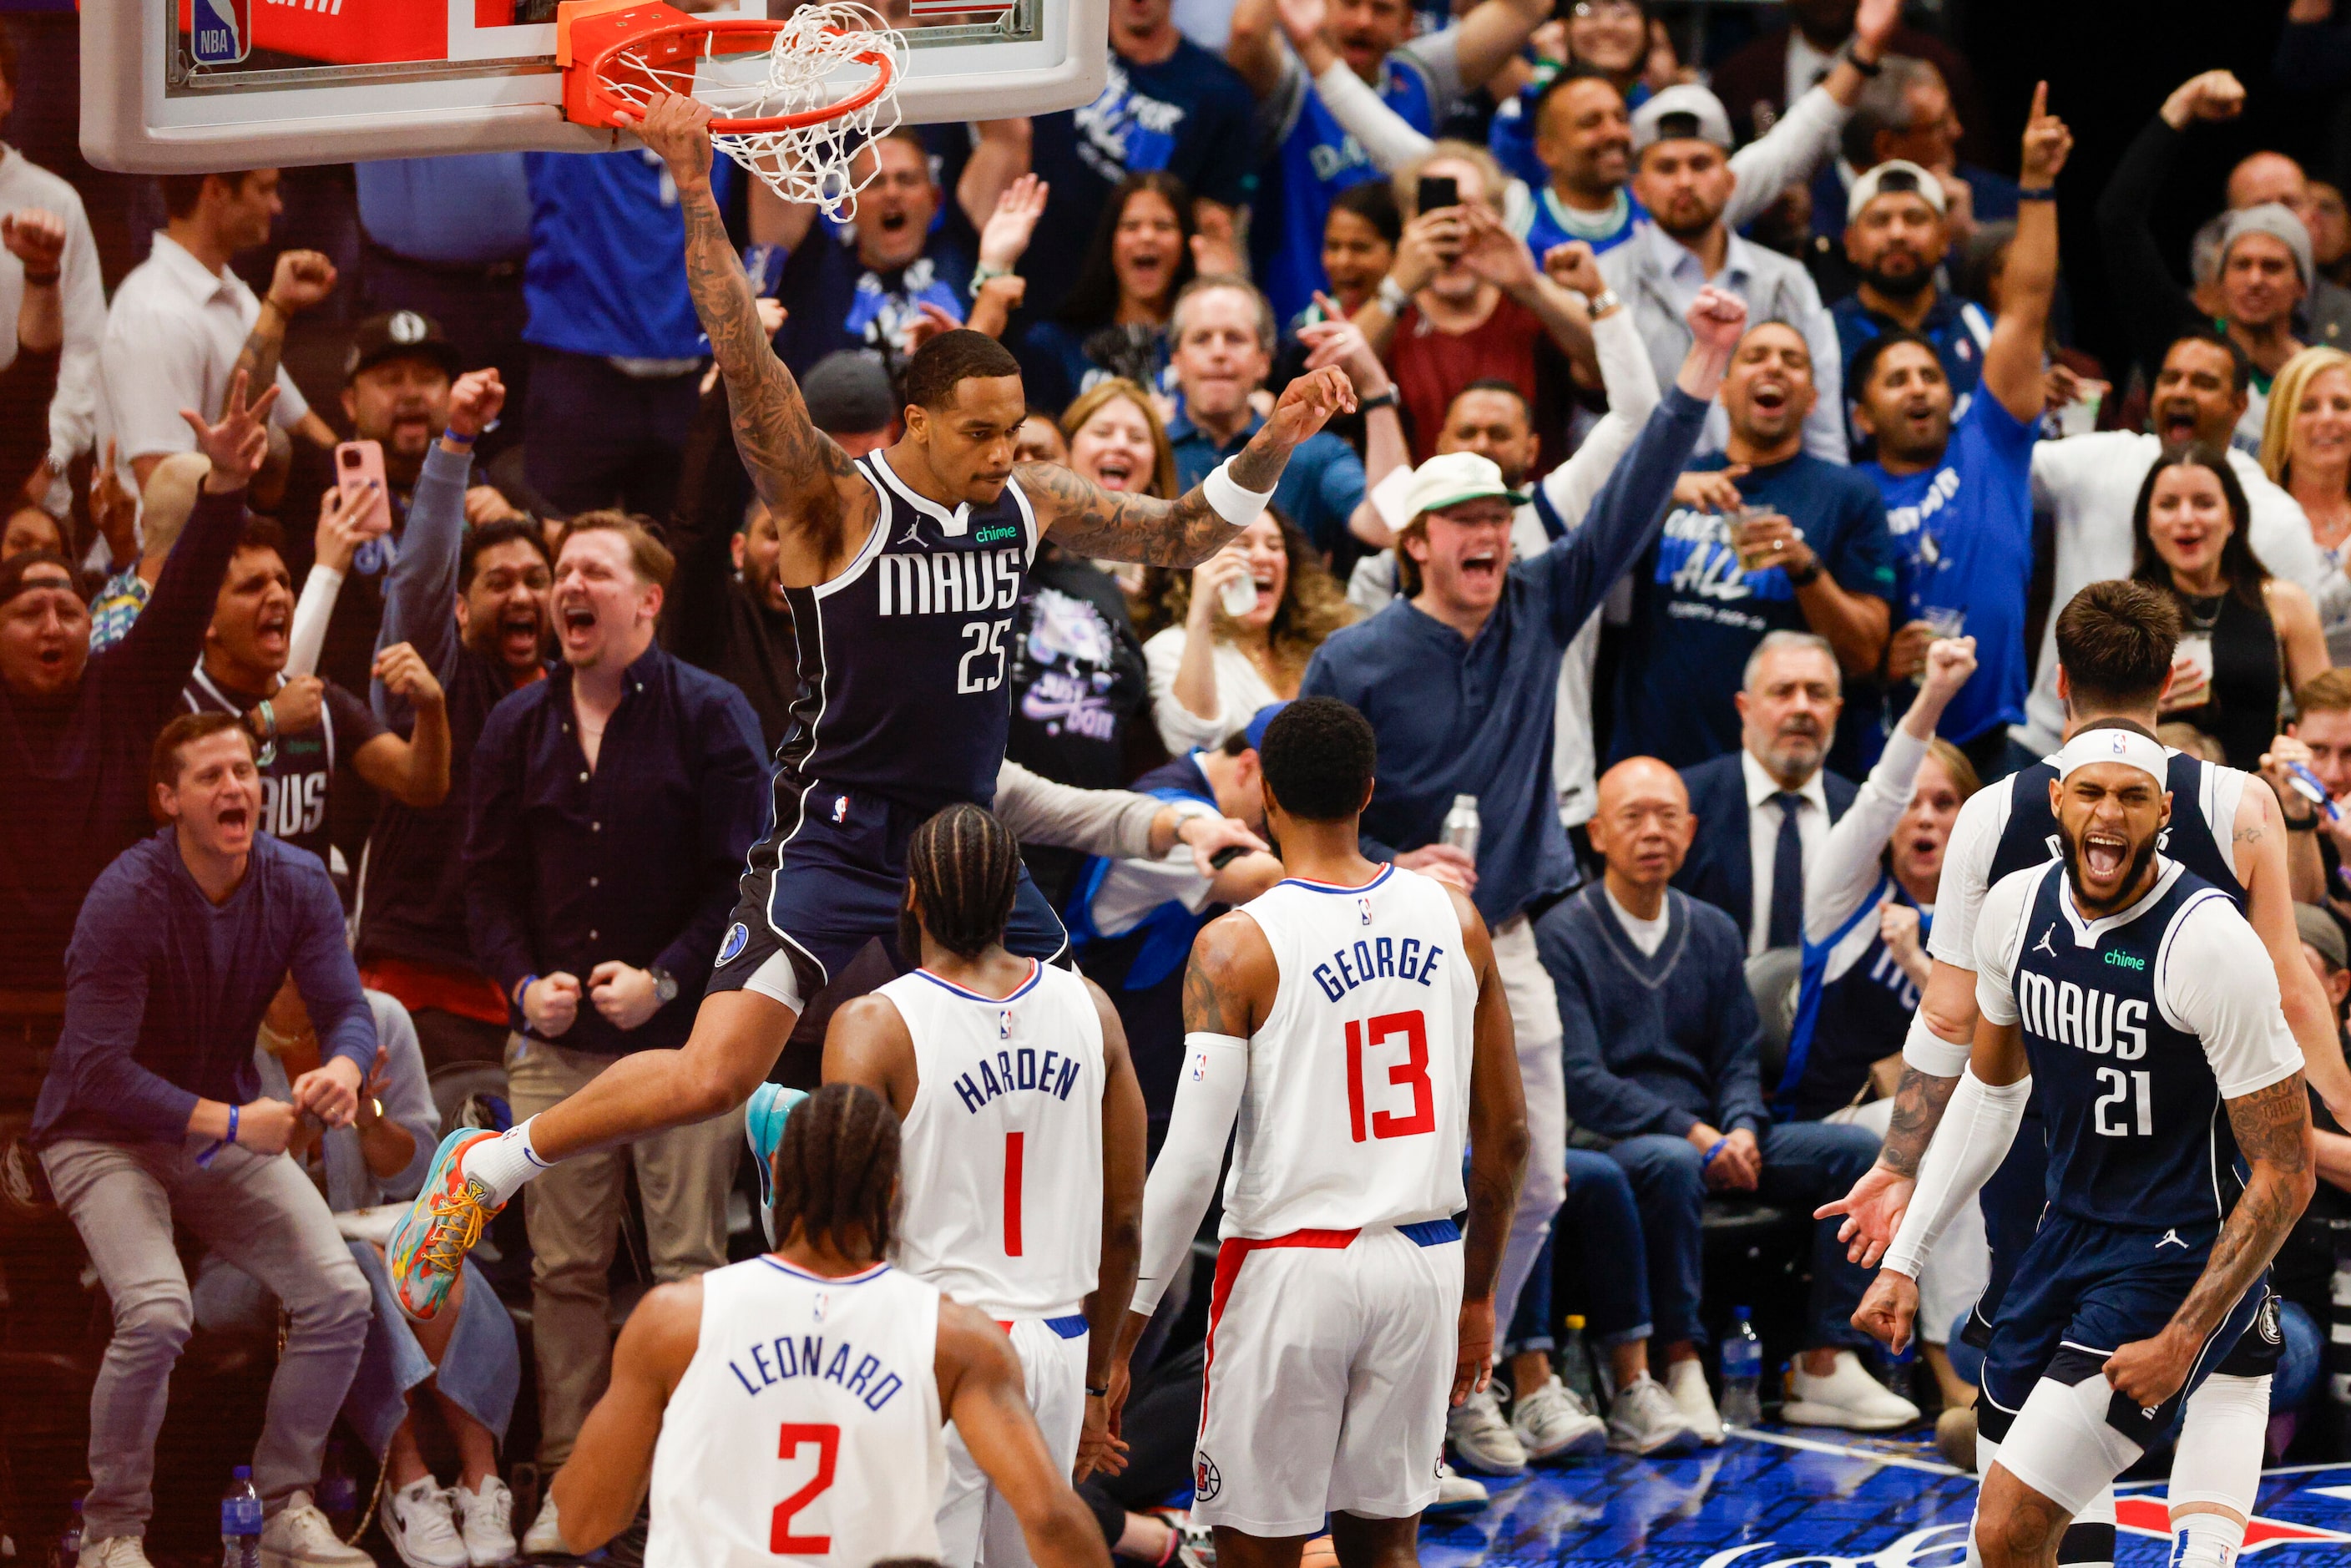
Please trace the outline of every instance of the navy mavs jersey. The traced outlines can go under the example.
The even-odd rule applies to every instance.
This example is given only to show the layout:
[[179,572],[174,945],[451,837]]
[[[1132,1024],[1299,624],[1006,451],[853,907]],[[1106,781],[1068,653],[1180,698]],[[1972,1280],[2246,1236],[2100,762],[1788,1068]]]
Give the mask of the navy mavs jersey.
[[2172,934],[2180,920],[2201,900],[2229,900],[2229,894],[2179,864],[2161,862],[2157,885],[2125,915],[2085,923],[2072,907],[2062,864],[2041,869],[2016,936],[2011,986],[2038,1104],[2048,1127],[2048,1198],[2053,1213],[2116,1229],[2163,1231],[2192,1222],[2219,1222],[2237,1190],[2236,1148],[2202,1040],[2171,1018],[2157,992],[2164,965],[2198,960],[2171,951]]
[[1034,516],[1016,479],[992,505],[946,509],[904,485],[878,451],[855,461],[877,497],[879,512],[872,533],[855,559],[831,580],[812,588],[789,588],[801,690],[791,709],[796,727],[778,749],[775,822],[786,837],[802,811],[826,809],[823,790],[879,796],[925,816],[957,800],[991,804],[1008,730],[1007,637],[1040,535]]

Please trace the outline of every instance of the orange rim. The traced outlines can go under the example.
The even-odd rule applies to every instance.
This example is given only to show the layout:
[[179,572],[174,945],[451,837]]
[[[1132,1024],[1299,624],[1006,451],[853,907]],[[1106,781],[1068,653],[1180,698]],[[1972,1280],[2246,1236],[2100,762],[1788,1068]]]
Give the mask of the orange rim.
[[[607,112],[642,117],[643,110],[612,91],[605,71],[623,51],[644,56],[649,66],[664,67],[719,53],[752,53],[769,47],[784,22],[686,22],[614,40],[573,68],[587,70],[596,84],[596,99]],[[896,64],[885,49],[876,48],[861,52],[851,58],[875,68],[875,78],[850,96],[831,104],[782,115],[761,117],[714,117],[708,128],[715,134],[756,134],[800,129],[852,113],[872,105],[893,86]],[[755,39],[748,47],[728,47],[728,40]],[[827,28],[835,37],[843,36],[840,29]]]

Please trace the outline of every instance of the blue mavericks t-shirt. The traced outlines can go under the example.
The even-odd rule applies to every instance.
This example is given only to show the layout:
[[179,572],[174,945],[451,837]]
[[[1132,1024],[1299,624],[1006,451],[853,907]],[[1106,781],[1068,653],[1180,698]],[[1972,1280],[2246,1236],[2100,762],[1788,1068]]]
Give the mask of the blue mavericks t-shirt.
[[1019,270],[1029,283],[1024,306],[1033,318],[1051,316],[1077,277],[1109,193],[1131,172],[1164,170],[1182,180],[1192,195],[1237,209],[1251,203],[1255,188],[1254,98],[1237,72],[1218,57],[1185,38],[1165,62],[1141,66],[1112,51],[1105,87],[1090,105],[1034,119],[1031,169],[1050,185],[1052,225],[1023,257]]
[[[1612,759],[1652,755],[1680,769],[1739,748],[1740,723],[1733,701],[1748,656],[1768,632],[1810,630],[1784,569],[1741,572],[1727,517],[1677,506],[1635,572],[1635,606],[1619,680]],[[1747,504],[1769,507],[1790,517],[1835,581],[1847,591],[1894,600],[1896,563],[1876,488],[1857,472],[1802,453],[1786,461],[1756,468],[1738,482]],[[1719,453],[1692,460],[1691,470],[1719,470],[1729,460]]]
[[2030,674],[2024,638],[2027,598],[2032,566],[2032,522],[2029,475],[2035,432],[1988,392],[1975,397],[1951,433],[1941,462],[1928,471],[1896,477],[1874,462],[1855,470],[1871,479],[1882,497],[1897,573],[1895,626],[1925,619],[1951,634],[1974,636],[1980,667],[1949,704],[1938,727],[1945,737],[1965,744],[1997,726],[2022,722]]
[[[1320,256],[1332,196],[1364,181],[1386,177],[1327,109],[1301,68],[1299,108],[1268,167],[1267,185],[1252,215],[1252,258],[1258,280],[1275,308],[1277,319],[1287,320],[1311,303],[1313,291],[1327,285]],[[1384,104],[1415,130],[1432,138],[1437,134],[1436,91],[1420,64],[1399,51],[1384,61],[1378,90]]]
[[[532,211],[530,252],[523,280],[528,316],[523,337],[530,343],[571,352],[611,358],[688,359],[707,353],[708,345],[694,309],[680,261],[684,232],[674,183],[659,155],[643,149],[602,153],[529,153],[527,160]],[[711,185],[722,210],[726,209],[738,173],[730,159],[716,157]]]
[[799,376],[827,354],[843,349],[872,348],[894,357],[900,331],[925,302],[938,307],[959,322],[965,319],[973,262],[944,228],[935,229],[922,255],[896,271],[878,272],[862,266],[850,233],[820,216],[785,264],[777,294],[789,313],[775,341],[778,356]]
[[1546,251],[1559,245],[1580,240],[1589,246],[1596,256],[1631,239],[1638,225],[1648,222],[1648,215],[1626,187],[1620,187],[1614,208],[1606,214],[1585,214],[1565,207],[1549,184],[1531,186],[1534,194],[1526,241],[1539,266]]

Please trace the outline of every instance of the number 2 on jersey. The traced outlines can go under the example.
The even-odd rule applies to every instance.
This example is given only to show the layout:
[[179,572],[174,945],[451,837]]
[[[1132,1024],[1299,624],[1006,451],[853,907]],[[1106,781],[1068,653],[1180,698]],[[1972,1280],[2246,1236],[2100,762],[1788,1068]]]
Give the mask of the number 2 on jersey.
[[793,1518],[831,1488],[835,1478],[840,1432],[838,1425],[786,1423],[780,1428],[779,1458],[794,1459],[804,1446],[814,1444],[818,1450],[815,1473],[806,1484],[777,1505],[772,1515],[770,1551],[774,1554],[822,1555],[830,1552],[832,1539],[828,1535],[794,1535]]
[[1366,1048],[1377,1049],[1401,1037],[1405,1044],[1406,1058],[1387,1067],[1388,1084],[1411,1089],[1414,1108],[1408,1116],[1383,1109],[1368,1115],[1368,1132],[1372,1139],[1395,1139],[1435,1131],[1434,1090],[1427,1071],[1428,1051],[1424,1014],[1417,1010],[1373,1017],[1369,1021],[1349,1020],[1345,1026],[1348,1098],[1353,1141],[1365,1142],[1367,1126],[1364,1058]]

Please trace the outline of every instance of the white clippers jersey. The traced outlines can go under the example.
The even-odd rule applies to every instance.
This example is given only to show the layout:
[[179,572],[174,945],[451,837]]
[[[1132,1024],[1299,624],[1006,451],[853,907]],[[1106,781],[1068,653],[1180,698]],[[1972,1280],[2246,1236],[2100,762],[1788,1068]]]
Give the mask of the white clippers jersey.
[[1100,1017],[1081,976],[1032,962],[1031,977],[1006,998],[987,998],[918,969],[879,988],[906,1021],[917,1062],[918,1089],[902,1129],[903,1208],[898,1244],[899,1265],[960,1301],[999,1318],[1059,1316],[1077,1312],[1098,1281],[1102,1184],[1103,1048]]
[[946,1482],[947,1462],[935,1361],[940,1295],[935,1288],[885,1264],[840,1280],[808,1274],[770,1255],[703,1274],[703,1309],[696,1351],[668,1404],[652,1466],[646,1568],[768,1568],[779,1560],[823,1568],[858,1568],[891,1558],[936,1558],[940,1549],[934,1518]]
[[1225,1200],[1222,1237],[1267,1239],[1304,1229],[1346,1229],[1447,1218],[1466,1206],[1461,1168],[1466,1141],[1477,982],[1463,952],[1462,924],[1443,884],[1392,864],[1360,888],[1286,879],[1241,909],[1259,925],[1275,956],[1280,978],[1274,1006],[1249,1042],[1249,1066]]

